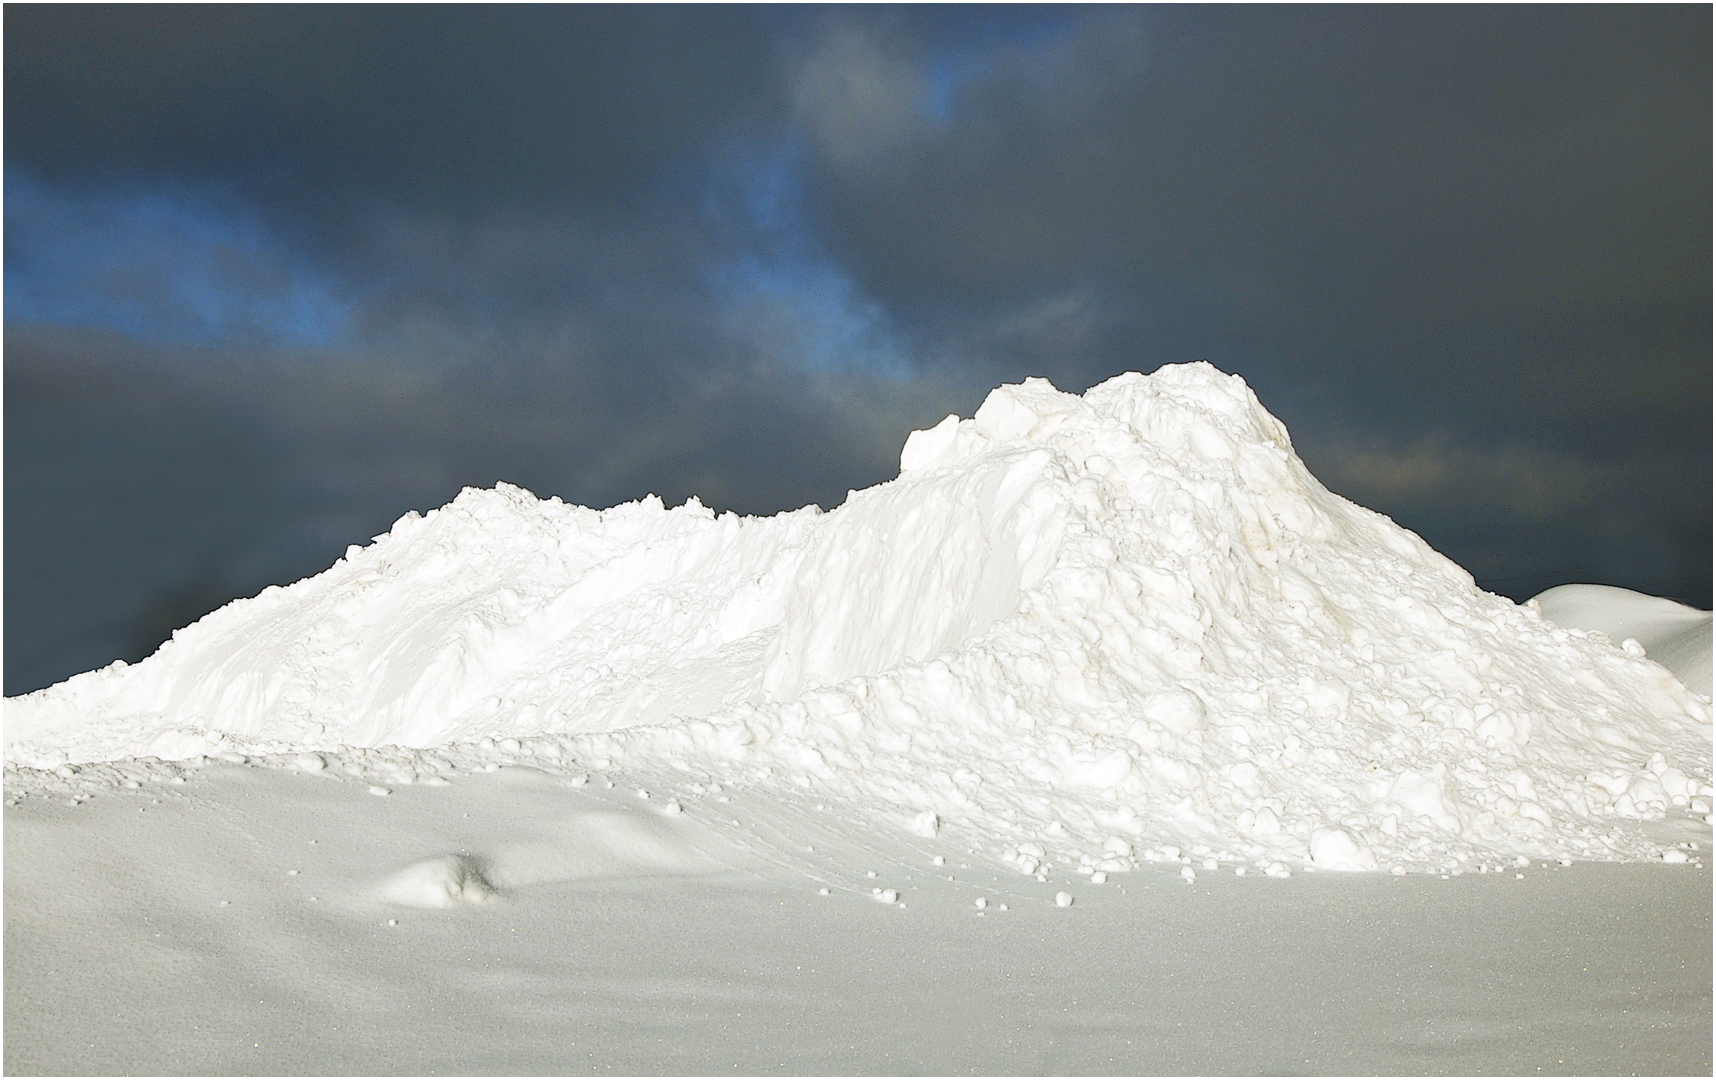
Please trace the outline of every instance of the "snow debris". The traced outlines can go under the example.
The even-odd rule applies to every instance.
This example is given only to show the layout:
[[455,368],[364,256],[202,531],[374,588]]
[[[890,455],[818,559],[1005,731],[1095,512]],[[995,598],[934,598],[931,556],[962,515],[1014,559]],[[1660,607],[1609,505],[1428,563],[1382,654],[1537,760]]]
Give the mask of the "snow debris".
[[[1474,859],[1664,859],[1663,845],[1616,823],[1711,812],[1710,704],[1652,656],[1708,682],[1709,613],[1675,612],[1680,631],[1655,635],[1646,610],[1605,631],[1568,628],[1590,612],[1559,593],[1523,607],[1477,589],[1470,575],[1393,522],[1325,490],[1242,380],[1200,363],[1116,377],[1076,397],[1035,378],[994,390],[971,419],[951,418],[906,440],[899,479],[851,494],[843,506],[752,519],[649,498],[597,512],[500,484],[421,515],[413,512],[321,574],[214,611],[137,664],[117,663],[5,703],[6,791],[83,797],[107,784],[180,782],[202,764],[233,761],[357,779],[383,791],[522,763],[557,774],[695,772],[707,788],[814,789],[822,804],[924,838],[953,835],[1026,874],[1119,872],[1216,853],[1279,877],[1300,869],[1450,871]],[[442,861],[406,873],[404,895],[474,899],[484,888],[468,867]]]

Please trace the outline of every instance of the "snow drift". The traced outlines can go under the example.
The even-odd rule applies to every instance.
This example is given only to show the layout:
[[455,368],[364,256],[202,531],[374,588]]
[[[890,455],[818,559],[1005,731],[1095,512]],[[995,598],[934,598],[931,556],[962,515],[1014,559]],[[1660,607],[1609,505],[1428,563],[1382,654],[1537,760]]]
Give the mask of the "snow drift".
[[789,784],[923,833],[955,827],[1028,872],[1055,864],[1113,873],[1145,860],[1210,855],[1285,873],[1287,867],[1439,869],[1490,856],[1627,858],[1662,850],[1616,821],[1711,810],[1709,705],[1633,644],[1561,626],[1493,594],[1409,531],[1322,488],[1242,380],[1195,363],[1117,377],[1075,397],[1036,379],[994,390],[971,420],[948,419],[907,439],[899,479],[851,495],[842,507],[750,519],[649,499],[598,512],[502,485],[404,519],[320,575],[213,612],[138,665],[117,664],[7,703],[5,735],[9,768],[218,753],[274,756],[392,745],[395,774],[431,778],[483,753],[567,767],[661,768],[729,783]]
[[1548,589],[1527,603],[1555,625],[1600,632],[1624,646],[1630,638],[1650,657],[1674,672],[1686,687],[1709,700],[1712,690],[1712,614],[1670,600],[1603,585],[1571,584]]

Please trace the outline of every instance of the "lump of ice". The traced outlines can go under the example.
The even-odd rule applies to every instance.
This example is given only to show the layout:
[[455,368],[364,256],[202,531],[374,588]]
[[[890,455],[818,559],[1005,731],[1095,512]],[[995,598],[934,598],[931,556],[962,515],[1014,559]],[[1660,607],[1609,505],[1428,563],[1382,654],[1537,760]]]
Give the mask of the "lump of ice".
[[466,743],[552,769],[671,765],[732,783],[798,784],[924,835],[954,828],[1033,875],[1076,866],[1113,873],[1182,849],[1286,875],[1288,865],[1446,869],[1471,856],[1658,857],[1661,849],[1614,819],[1659,816],[1710,791],[1709,704],[1652,660],[1477,589],[1468,574],[1391,521],[1326,491],[1294,453],[1287,433],[1238,378],[1197,363],[1118,377],[1075,397],[1036,379],[994,390],[971,420],[950,419],[907,440],[899,479],[853,494],[842,507],[753,519],[649,499],[597,512],[500,484],[399,523],[322,574],[213,612],[138,665],[118,664],[6,703],[8,766],[196,755],[235,747],[262,754],[382,755],[403,778],[441,775]]

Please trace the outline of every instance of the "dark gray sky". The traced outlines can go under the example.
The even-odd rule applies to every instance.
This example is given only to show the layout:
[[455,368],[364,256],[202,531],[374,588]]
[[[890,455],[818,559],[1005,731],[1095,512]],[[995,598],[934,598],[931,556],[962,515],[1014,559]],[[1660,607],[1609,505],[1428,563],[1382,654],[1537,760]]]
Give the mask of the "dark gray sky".
[[1418,532],[1494,590],[1520,599],[1569,580],[1615,584],[1711,606],[1711,10],[1708,6],[1364,8],[94,7],[5,6],[5,694],[19,694],[153,645],[218,602],[317,571],[403,514],[503,480],[598,508],[652,493],[760,515],[891,479],[905,433],[975,407],[992,386],[1036,374],[1076,393],[1119,372],[1202,358],[1248,379],[1325,484]]

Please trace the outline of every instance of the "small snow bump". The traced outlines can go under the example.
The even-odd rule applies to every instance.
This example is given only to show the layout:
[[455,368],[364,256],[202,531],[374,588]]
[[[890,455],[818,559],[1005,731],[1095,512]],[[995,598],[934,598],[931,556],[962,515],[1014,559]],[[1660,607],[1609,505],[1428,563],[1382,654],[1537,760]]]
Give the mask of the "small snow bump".
[[988,902],[986,897],[979,897],[974,900],[974,906],[980,910],[987,908]]
[[1189,884],[1194,882],[1196,878],[1196,872],[1190,867],[1183,867],[1180,872],[1181,877]]
[[493,888],[483,876],[480,866],[474,859],[463,855],[448,855],[419,861],[396,873],[382,883],[379,893],[381,898],[393,903],[422,908],[446,908],[461,903],[478,904],[486,902],[493,894]]
[[1055,900],[1056,906],[1061,908],[1070,907],[1074,902],[1074,898],[1070,893],[1062,891],[1055,894]]
[[372,785],[367,789],[371,795],[384,797],[391,795],[391,790],[387,787],[376,785]]
[[1099,870],[1090,875],[1090,880],[1093,885],[1100,885],[1106,883],[1107,879],[1107,873]]

